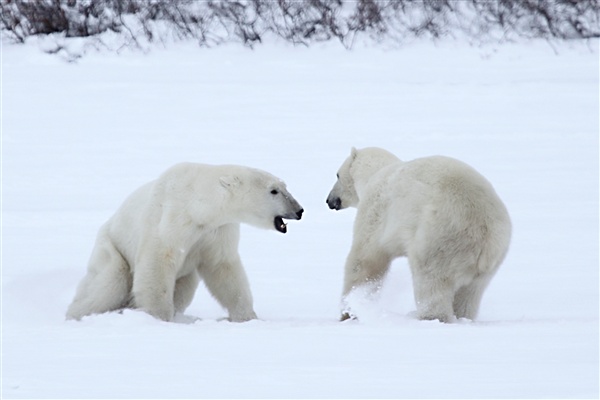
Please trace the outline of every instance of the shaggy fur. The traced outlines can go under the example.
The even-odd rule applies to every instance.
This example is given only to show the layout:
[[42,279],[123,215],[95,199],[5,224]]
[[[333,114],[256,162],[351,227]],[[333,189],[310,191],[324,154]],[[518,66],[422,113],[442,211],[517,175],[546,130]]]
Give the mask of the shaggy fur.
[[507,253],[511,234],[511,223],[507,210],[489,182],[472,168],[456,159],[439,156],[427,157],[404,162],[385,150],[377,148],[354,149],[338,171],[338,178],[327,200],[330,207],[337,210],[349,207],[357,207],[352,247],[346,261],[342,303],[342,319],[354,316],[344,300],[354,288],[378,285],[384,277],[393,259],[399,257],[408,257],[412,277],[418,317],[422,319],[437,319],[445,322],[452,321],[454,317],[474,319],[478,312],[483,293]]
[[162,320],[171,321],[177,311],[182,313],[191,303],[200,280],[204,280],[209,291],[228,312],[230,321],[245,321],[256,318],[249,284],[238,253],[239,223],[245,223],[286,233],[282,218],[300,219],[303,211],[281,180],[263,171],[239,166],[219,166],[185,163],[172,167],[156,180],[140,188],[129,197],[112,218],[101,227],[89,262],[87,274],[80,283],[74,299],[67,312],[67,319],[80,319],[84,316],[116,310],[127,307],[138,308]]

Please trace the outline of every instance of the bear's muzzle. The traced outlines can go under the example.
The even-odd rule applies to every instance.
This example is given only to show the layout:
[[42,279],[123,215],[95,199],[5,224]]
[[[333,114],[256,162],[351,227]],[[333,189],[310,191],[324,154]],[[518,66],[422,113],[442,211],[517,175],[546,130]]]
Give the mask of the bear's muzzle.
[[328,197],[326,201],[330,209],[339,210],[342,208],[342,202],[340,198],[338,197],[334,197],[332,198]]
[[284,221],[283,219],[289,219],[300,220],[305,209],[301,208],[299,210],[294,213],[284,214],[286,215],[280,216],[276,216],[274,219],[274,226],[276,230],[282,233],[286,233],[287,231],[287,225]]

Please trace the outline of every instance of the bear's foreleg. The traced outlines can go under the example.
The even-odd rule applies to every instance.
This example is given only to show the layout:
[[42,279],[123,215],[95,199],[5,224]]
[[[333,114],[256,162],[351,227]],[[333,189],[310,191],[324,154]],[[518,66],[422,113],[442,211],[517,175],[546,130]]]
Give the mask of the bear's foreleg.
[[204,265],[199,268],[200,275],[204,280],[205,285],[211,294],[222,306],[228,310],[229,320],[233,322],[242,322],[258,318],[253,309],[253,300],[248,280],[239,257],[236,253],[227,257],[214,265]]
[[135,271],[133,279],[133,306],[159,319],[166,321],[172,321],[175,313],[174,298],[174,292],[177,266],[175,261],[171,255],[172,252],[159,248],[157,251],[146,254],[136,262]]
[[392,259],[383,249],[367,247],[361,240],[355,240],[346,261],[345,268],[344,284],[342,295],[342,312],[341,321],[356,317],[353,313],[347,301],[348,295],[354,290],[360,288],[365,288],[372,293],[376,292],[380,289],[381,283],[386,274],[389,269]]

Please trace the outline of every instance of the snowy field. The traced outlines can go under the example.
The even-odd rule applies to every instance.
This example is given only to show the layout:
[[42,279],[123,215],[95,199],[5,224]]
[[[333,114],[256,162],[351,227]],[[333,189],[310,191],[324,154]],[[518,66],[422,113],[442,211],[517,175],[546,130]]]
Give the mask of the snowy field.
[[[599,42],[549,46],[544,42],[481,48],[450,42],[412,44],[399,50],[361,49],[350,51],[331,45],[302,48],[266,44],[253,51],[231,45],[203,51],[188,43],[144,53],[93,53],[72,64],[42,52],[35,45],[2,47],[2,398],[599,398],[599,162]],[[258,320],[236,325],[222,320],[226,315],[202,285],[186,314],[202,318],[194,324],[164,323],[138,311],[88,317],[79,322],[64,321],[64,313],[85,270],[97,231],[130,192],[179,161],[249,165],[264,169],[284,179],[306,211],[302,221],[290,221],[287,235],[243,226],[240,252],[252,287]],[[492,182],[510,212],[514,227],[510,253],[484,296],[479,320],[446,324],[417,321],[410,316],[415,308],[406,260],[396,260],[376,301],[355,301],[360,321],[338,322],[344,262],[351,242],[354,211],[329,211],[324,201],[351,147],[383,146],[405,160],[440,153],[470,163]]]

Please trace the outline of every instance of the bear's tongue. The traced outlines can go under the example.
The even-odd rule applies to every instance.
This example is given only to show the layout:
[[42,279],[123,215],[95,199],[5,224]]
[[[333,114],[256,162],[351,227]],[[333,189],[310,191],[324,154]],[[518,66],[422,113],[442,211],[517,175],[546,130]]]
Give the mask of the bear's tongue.
[[287,227],[283,220],[283,218],[279,216],[276,216],[274,219],[274,225],[276,230],[282,233],[286,233],[287,231]]

